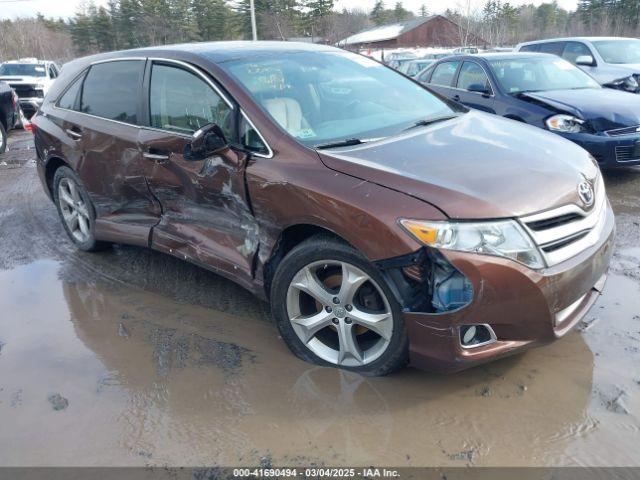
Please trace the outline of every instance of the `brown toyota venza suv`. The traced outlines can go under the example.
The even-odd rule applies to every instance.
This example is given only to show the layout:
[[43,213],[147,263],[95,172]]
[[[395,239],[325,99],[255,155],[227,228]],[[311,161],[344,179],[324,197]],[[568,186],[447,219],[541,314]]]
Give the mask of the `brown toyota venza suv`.
[[448,101],[406,77],[366,57],[325,46],[272,42],[223,42],[148,48],[90,56],[67,64],[33,120],[40,179],[55,204],[69,238],[82,250],[94,251],[114,242],[149,247],[194,263],[233,280],[269,302],[280,333],[291,350],[304,360],[374,375],[385,374],[407,363],[441,371],[456,371],[562,337],[587,313],[603,286],[612,252],[614,219],[598,167],[586,151],[560,137],[520,123],[469,110]]

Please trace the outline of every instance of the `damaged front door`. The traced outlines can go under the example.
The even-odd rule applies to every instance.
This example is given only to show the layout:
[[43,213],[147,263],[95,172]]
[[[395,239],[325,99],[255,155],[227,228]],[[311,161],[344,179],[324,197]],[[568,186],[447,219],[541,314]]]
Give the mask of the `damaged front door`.
[[140,133],[143,159],[147,160],[148,183],[162,207],[161,222],[153,229],[152,244],[155,248],[227,273],[239,280],[251,278],[253,260],[258,244],[257,224],[248,206],[244,179],[246,155],[226,147],[215,155],[197,160],[185,158],[184,152],[195,131],[208,124],[217,124],[227,138],[233,138],[234,108],[203,74],[184,65],[155,61],[148,66],[147,81],[149,120],[150,128],[143,128]]

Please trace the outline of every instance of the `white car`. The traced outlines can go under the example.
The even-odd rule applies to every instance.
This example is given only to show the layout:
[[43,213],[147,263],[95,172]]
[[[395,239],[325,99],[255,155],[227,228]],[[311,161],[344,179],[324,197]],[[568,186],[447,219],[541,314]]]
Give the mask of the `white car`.
[[59,67],[52,61],[44,61],[33,58],[25,58],[27,59],[13,60],[0,64],[0,81],[6,82],[14,89],[18,96],[21,108],[27,118],[30,118],[38,109],[43,101],[44,97],[55,80],[58,76],[60,71]]

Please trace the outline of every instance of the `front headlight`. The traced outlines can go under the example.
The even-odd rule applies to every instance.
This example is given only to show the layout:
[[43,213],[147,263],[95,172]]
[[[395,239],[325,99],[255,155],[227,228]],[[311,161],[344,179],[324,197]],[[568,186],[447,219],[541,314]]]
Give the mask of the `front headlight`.
[[612,82],[609,84],[615,88],[618,88],[626,91],[635,92],[637,91],[639,86],[638,82],[635,77],[632,75]]
[[548,118],[545,123],[550,130],[555,131],[566,133],[577,133],[585,130],[583,126],[584,121],[573,116],[569,115],[562,114],[558,114]]
[[538,249],[532,240],[518,223],[513,220],[507,220],[484,222],[464,222],[424,221],[408,219],[401,219],[400,224],[421,243],[434,248],[497,256],[508,258],[535,269],[543,268],[545,263]]

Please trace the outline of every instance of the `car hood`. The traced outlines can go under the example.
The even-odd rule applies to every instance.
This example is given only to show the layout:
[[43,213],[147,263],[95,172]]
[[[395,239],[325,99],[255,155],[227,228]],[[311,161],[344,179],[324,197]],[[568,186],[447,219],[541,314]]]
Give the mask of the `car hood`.
[[[432,204],[451,218],[466,219],[508,218],[525,215],[571,203],[581,205],[577,192],[577,186],[585,177],[591,179],[597,177],[598,169],[585,150],[559,136],[528,125],[479,112],[472,111],[454,119],[424,127],[418,127],[401,135],[353,147],[319,151],[319,156],[327,167],[407,194]],[[411,217],[413,212],[399,212],[399,216]]]
[[46,78],[42,77],[18,76],[0,76],[0,81],[15,83],[39,83],[43,84],[46,83]]
[[587,121],[596,131],[600,132],[617,128],[640,125],[640,96],[613,89],[603,88],[598,89],[555,90],[540,92],[529,92],[520,94],[521,99],[544,104],[559,111],[568,113]]
[[640,64],[603,64],[592,71],[587,71],[590,73],[598,80],[598,82],[604,85],[608,84],[634,74],[640,74]]

